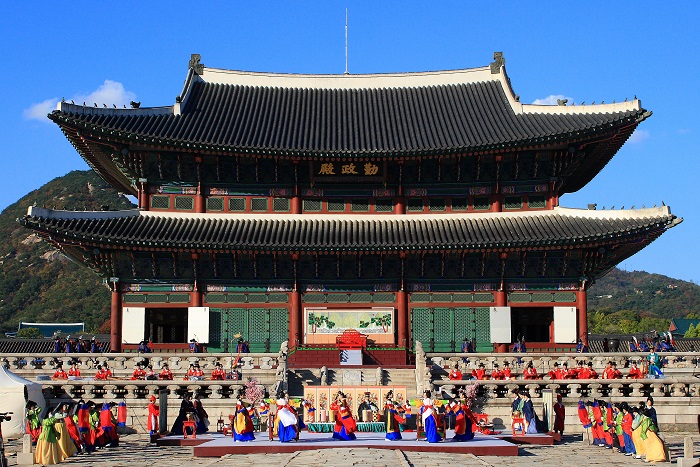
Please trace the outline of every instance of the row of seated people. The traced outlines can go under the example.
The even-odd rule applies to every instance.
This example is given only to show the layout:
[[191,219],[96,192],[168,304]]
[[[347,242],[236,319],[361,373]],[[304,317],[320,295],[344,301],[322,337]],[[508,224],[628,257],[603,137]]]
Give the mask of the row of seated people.
[[[592,368],[593,364],[589,361],[585,366],[583,361],[579,361],[576,368],[569,369],[567,363],[561,365],[557,362],[554,363],[554,368],[546,374],[551,380],[575,379],[599,379],[598,373]],[[501,370],[498,364],[494,363],[491,373],[487,372],[484,363],[480,363],[477,369],[473,369],[468,379],[483,380],[509,380],[518,379],[516,374],[511,371],[509,362],[504,362],[504,368]],[[603,372],[602,379],[619,379],[623,378],[622,372],[618,370],[615,362],[610,361]],[[541,379],[543,375],[539,374],[530,361],[523,371],[521,379],[530,380]],[[644,371],[633,361],[630,365],[629,373],[626,377],[630,379],[639,379],[645,377]],[[463,374],[455,364],[448,376],[451,381],[461,380],[465,379]]]
[[[146,365],[139,363],[135,368],[130,379],[133,380],[173,380],[173,374],[168,365],[164,363],[160,372],[156,373],[150,364]],[[58,365],[52,377],[53,380],[66,380],[70,377],[81,378],[82,375],[77,363],[73,363],[68,372],[64,371],[62,363]],[[216,363],[216,368],[212,371],[211,380],[239,379],[240,374],[236,371],[226,372],[220,363]],[[93,378],[96,380],[102,380],[123,379],[114,376],[106,362],[97,366],[97,370]],[[186,380],[196,381],[206,379],[203,371],[198,363],[196,364],[190,364],[188,371],[184,378]]]

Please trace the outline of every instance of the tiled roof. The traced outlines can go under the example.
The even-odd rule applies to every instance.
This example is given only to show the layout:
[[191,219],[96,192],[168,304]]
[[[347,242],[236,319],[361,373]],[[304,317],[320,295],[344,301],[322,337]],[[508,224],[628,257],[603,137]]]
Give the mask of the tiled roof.
[[21,221],[25,226],[58,238],[73,239],[108,246],[130,246],[156,248],[204,248],[218,250],[236,250],[247,249],[289,251],[312,250],[438,250],[476,248],[515,248],[539,246],[571,245],[611,241],[645,234],[651,241],[667,229],[682,221],[670,213],[670,208],[665,207],[623,211],[597,211],[557,208],[553,210],[505,213],[423,215],[370,215],[344,216],[267,214],[263,215],[181,214],[132,211],[94,213],[58,211],[33,207]]
[[648,115],[637,100],[619,104],[584,106],[540,106],[519,104],[513,95],[504,69],[493,75],[486,69],[392,75],[331,76],[255,74],[204,68],[202,75],[190,75],[181,102],[172,107],[133,109],[109,109],[63,103],[49,117],[61,126],[93,129],[134,143],[262,154],[343,155],[398,155],[445,154],[513,147],[529,144],[548,144],[601,130],[624,127],[630,131]]

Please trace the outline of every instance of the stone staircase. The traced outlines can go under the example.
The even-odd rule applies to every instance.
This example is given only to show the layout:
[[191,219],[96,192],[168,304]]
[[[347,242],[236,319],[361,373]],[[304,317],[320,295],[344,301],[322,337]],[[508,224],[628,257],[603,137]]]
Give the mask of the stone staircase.
[[296,368],[288,370],[288,385],[290,396],[302,396],[304,386],[326,385],[331,386],[383,386],[387,385],[398,386],[406,386],[409,396],[413,397],[417,394],[415,370],[410,368],[381,368],[381,374],[379,374],[378,367],[347,368],[336,367],[325,369],[326,374],[322,381],[322,368]]

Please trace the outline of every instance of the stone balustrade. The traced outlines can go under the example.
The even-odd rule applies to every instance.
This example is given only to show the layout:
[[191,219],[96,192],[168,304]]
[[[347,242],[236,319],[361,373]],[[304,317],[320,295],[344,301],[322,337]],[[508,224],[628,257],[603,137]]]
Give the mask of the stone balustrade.
[[[490,372],[495,362],[502,368],[505,361],[509,362],[513,371],[518,372],[531,361],[539,374],[545,374],[554,368],[554,363],[558,361],[560,365],[567,363],[570,369],[576,367],[578,361],[592,362],[595,370],[600,374],[605,367],[608,361],[614,361],[624,374],[628,361],[639,361],[646,358],[647,353],[617,352],[611,353],[565,353],[561,354],[539,353],[426,353],[426,361],[434,376],[439,376],[450,371],[456,362],[462,371],[476,369],[480,363],[484,363],[486,369]],[[691,374],[695,371],[700,372],[700,352],[667,352],[658,354],[667,361],[664,366],[664,372],[668,375],[680,376]]]
[[[63,363],[63,369],[67,371],[72,361],[77,361],[83,377],[88,376],[93,376],[96,371],[97,365],[107,363],[115,376],[127,378],[131,376],[136,365],[148,361],[156,372],[160,372],[163,364],[167,363],[175,378],[182,379],[186,373],[191,363],[198,363],[207,378],[219,362],[225,370],[229,371],[237,358],[237,354],[225,353],[176,354],[156,353],[143,354],[129,353],[106,353],[102,354],[84,353],[44,353],[42,354],[5,354],[0,357],[0,363],[13,372],[23,377],[32,379],[39,375],[53,374],[57,362]],[[248,353],[240,355],[236,368],[244,372],[248,370],[276,370],[285,359],[286,355],[275,353]]]

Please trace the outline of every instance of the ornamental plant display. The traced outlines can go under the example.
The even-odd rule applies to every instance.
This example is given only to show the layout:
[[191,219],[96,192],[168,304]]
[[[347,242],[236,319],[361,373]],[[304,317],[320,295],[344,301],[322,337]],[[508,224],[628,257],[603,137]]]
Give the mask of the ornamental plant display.
[[264,398],[265,390],[264,386],[258,384],[258,382],[255,378],[249,377],[247,382],[244,385],[244,389],[245,397],[251,404],[256,405]]
[[391,315],[387,313],[388,314],[379,315],[371,317],[369,321],[365,321],[361,320],[358,328],[368,328],[372,324],[379,326],[381,326],[384,333],[388,332],[388,329],[391,324],[392,320]]
[[309,313],[308,318],[308,324],[312,326],[312,333],[316,332],[317,328],[320,328],[324,326],[332,330],[335,326],[335,322],[329,320],[328,316],[320,315],[313,313]]

